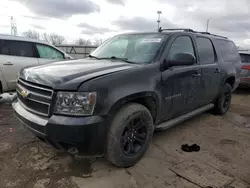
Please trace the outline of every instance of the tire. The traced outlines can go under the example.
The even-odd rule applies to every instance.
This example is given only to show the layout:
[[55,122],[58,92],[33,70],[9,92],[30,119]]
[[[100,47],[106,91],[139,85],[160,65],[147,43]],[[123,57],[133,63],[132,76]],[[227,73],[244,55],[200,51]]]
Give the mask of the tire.
[[226,83],[222,89],[215,103],[214,112],[214,113],[219,115],[223,115],[227,112],[229,108],[231,103],[232,93],[232,88],[229,83]]
[[[144,106],[140,104],[135,103],[131,103],[124,106],[117,112],[111,124],[108,134],[107,141],[107,145],[105,155],[106,159],[118,167],[127,167],[135,165],[141,158],[147,150],[152,139],[154,129],[153,120],[152,116],[148,109]],[[133,127],[133,123],[136,124]],[[130,147],[132,143],[133,147]],[[128,152],[131,151],[131,153]]]
[[2,83],[0,79],[0,96],[3,92]]
[[3,91],[2,87],[2,83],[0,79],[0,99],[4,98],[2,96]]

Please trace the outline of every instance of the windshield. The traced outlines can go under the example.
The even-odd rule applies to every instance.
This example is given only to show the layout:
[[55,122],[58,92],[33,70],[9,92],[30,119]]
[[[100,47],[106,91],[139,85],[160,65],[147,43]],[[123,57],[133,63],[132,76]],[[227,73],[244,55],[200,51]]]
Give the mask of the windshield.
[[161,48],[162,44],[163,44],[165,36],[158,34],[130,34],[126,35],[122,35],[116,36],[112,38],[91,53],[91,55],[101,59],[104,58],[109,58],[113,57],[122,59],[126,59],[128,61],[136,63],[151,63]]

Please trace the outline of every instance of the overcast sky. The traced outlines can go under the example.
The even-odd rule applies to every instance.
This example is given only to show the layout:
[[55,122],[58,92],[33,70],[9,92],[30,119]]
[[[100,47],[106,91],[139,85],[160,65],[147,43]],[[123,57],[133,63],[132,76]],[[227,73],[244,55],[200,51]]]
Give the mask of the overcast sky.
[[162,10],[161,21],[161,26],[164,28],[182,27],[201,31],[205,31],[207,19],[210,19],[209,32],[226,36],[235,41],[237,45],[250,47],[250,0],[171,0],[1,0],[0,13],[0,33],[6,34],[10,34],[10,16],[14,16],[17,24],[18,35],[30,29],[35,30],[41,33],[46,32],[55,32],[66,37],[67,41],[70,42],[80,37],[94,39],[102,38],[104,39],[116,34],[131,31],[156,31],[157,25],[157,11]]

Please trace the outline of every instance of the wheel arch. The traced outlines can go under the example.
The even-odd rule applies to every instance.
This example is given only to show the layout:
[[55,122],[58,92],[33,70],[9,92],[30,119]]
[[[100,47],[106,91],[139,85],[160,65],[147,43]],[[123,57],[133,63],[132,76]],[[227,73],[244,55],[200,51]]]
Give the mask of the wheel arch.
[[229,76],[225,79],[224,85],[225,83],[229,83],[232,88],[233,88],[236,80],[235,76],[231,75]]
[[150,112],[153,118],[154,122],[154,124],[157,120],[159,113],[160,109],[159,104],[159,99],[156,93],[152,92],[139,92],[141,93],[137,93],[126,96],[120,99],[112,105],[111,109],[110,109],[108,114],[111,116],[112,116],[124,105],[130,103],[137,103],[142,105],[146,107]]

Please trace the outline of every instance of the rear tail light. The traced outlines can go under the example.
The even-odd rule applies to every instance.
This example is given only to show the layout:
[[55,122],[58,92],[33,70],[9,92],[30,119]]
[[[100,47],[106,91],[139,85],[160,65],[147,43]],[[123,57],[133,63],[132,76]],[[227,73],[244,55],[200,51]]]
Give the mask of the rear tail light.
[[250,70],[250,65],[245,65],[240,68],[247,70]]
[[247,80],[245,79],[249,80],[250,78],[249,71],[250,73],[250,65],[245,65],[241,67],[241,71],[240,76],[241,76],[241,80]]

